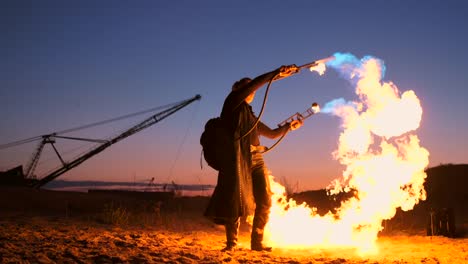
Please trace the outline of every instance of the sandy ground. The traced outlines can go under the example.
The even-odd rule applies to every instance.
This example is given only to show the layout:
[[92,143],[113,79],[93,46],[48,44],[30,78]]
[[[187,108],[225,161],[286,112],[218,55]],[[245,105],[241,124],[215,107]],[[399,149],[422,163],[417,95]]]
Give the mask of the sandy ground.
[[371,256],[358,256],[353,249],[324,249],[290,250],[275,249],[271,252],[255,252],[248,248],[249,242],[248,231],[242,230],[240,240],[240,249],[232,252],[220,252],[225,243],[223,229],[207,223],[194,223],[188,220],[178,219],[176,215],[168,222],[153,226],[131,226],[100,223],[93,219],[80,219],[61,217],[27,216],[12,216],[3,218],[0,222],[0,263],[222,263],[390,263],[468,263],[468,238],[429,237],[422,235],[396,235],[380,237],[378,241],[380,254]]
[[73,194],[65,192],[41,192],[2,190],[0,194],[0,263],[331,263],[468,263],[468,238],[450,238],[439,236],[426,236],[424,230],[387,234],[378,238],[379,255],[359,256],[354,249],[345,248],[325,249],[315,248],[304,250],[286,250],[275,247],[272,252],[257,252],[249,250],[249,230],[245,223],[241,228],[239,249],[232,252],[222,252],[225,242],[224,229],[211,223],[202,216],[207,199],[192,198],[171,200],[163,204],[158,203],[83,194]]

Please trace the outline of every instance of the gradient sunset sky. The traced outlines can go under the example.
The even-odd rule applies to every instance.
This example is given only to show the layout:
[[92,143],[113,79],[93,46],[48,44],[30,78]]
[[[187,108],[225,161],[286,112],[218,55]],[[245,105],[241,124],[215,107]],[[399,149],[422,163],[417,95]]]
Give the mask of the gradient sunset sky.
[[[383,60],[386,66],[385,81],[392,81],[402,91],[413,90],[420,99],[423,110],[422,126],[417,130],[422,146],[430,151],[430,166],[449,163],[468,163],[468,123],[467,119],[468,79],[468,3],[464,1],[54,1],[19,1],[0,2],[1,54],[0,103],[0,144],[50,133],[184,100],[200,94],[203,98],[155,125],[112,146],[59,178],[65,180],[124,181],[146,181],[154,176],[156,181],[195,184],[216,184],[216,172],[206,165],[201,170],[199,137],[207,120],[218,115],[233,82],[245,76],[253,77],[287,64],[300,65],[341,52],[349,52],[359,58],[371,55]],[[306,120],[302,129],[293,132],[273,151],[264,156],[272,175],[298,185],[299,191],[322,188],[341,175],[343,168],[332,157],[341,130],[338,118],[323,113]],[[262,121],[272,127],[296,112],[303,112],[313,101],[322,105],[336,98],[355,99],[353,88],[335,72],[329,69],[324,76],[306,71],[272,84]],[[66,134],[70,136],[106,139],[116,135],[151,115],[147,114],[122,121]],[[0,150],[0,171],[29,163],[38,141]],[[92,148],[92,144],[57,139],[57,148],[68,161]],[[46,146],[36,171],[39,178],[60,163],[50,146]],[[253,106],[256,113],[260,112],[264,88],[257,93]],[[275,141],[263,140],[264,145],[271,145]]]

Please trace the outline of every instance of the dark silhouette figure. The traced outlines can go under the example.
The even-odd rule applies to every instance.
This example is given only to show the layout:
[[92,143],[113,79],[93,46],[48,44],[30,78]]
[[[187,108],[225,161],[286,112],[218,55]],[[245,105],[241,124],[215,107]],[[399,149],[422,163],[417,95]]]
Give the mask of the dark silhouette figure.
[[271,204],[271,192],[267,170],[263,159],[259,136],[265,136],[273,139],[281,136],[291,129],[298,129],[303,123],[295,124],[293,128],[290,123],[272,130],[260,121],[255,127],[257,119],[250,105],[254,98],[256,91],[265,84],[273,79],[286,77],[298,70],[295,65],[283,66],[275,70],[259,76],[253,79],[244,78],[234,83],[231,91],[225,100],[221,114],[221,118],[228,132],[230,140],[224,147],[225,151],[223,155],[223,166],[219,170],[217,185],[208,205],[205,216],[212,218],[216,224],[225,225],[227,243],[225,250],[233,250],[237,245],[237,239],[240,217],[254,214],[253,224],[251,236],[251,249],[258,251],[268,251],[272,249],[263,245],[263,230],[268,220]]

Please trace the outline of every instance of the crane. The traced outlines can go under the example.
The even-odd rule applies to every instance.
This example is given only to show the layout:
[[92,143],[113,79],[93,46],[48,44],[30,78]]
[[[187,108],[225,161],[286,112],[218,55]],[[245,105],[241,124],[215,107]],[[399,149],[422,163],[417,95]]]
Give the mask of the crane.
[[[31,161],[26,170],[27,176],[31,176],[38,161],[44,145],[48,143],[52,145],[62,164],[62,166],[39,180],[33,180],[31,186],[35,188],[40,188],[51,181],[55,179],[64,173],[79,165],[90,158],[106,149],[112,145],[136,133],[157,123],[195,101],[201,99],[201,95],[197,95],[189,99],[183,101],[176,105],[155,114],[113,138],[109,140],[99,140],[78,138],[59,136],[55,133],[42,136],[43,139],[39,145]],[[54,145],[55,141],[54,138],[62,138],[80,140],[85,140],[100,143],[97,147],[69,162],[65,162],[60,155]]]

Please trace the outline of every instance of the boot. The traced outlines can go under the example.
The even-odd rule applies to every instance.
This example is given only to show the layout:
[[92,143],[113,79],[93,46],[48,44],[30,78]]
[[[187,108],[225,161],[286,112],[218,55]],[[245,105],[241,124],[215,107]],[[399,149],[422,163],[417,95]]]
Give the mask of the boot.
[[229,223],[225,224],[226,238],[226,247],[221,251],[232,251],[236,249],[237,245],[238,235],[238,231],[240,222],[238,218],[237,220],[231,223]]
[[261,230],[257,228],[252,231],[251,238],[251,250],[258,251],[265,251],[270,252],[272,251],[272,247],[268,247],[264,246],[262,242],[263,240],[263,230]]

